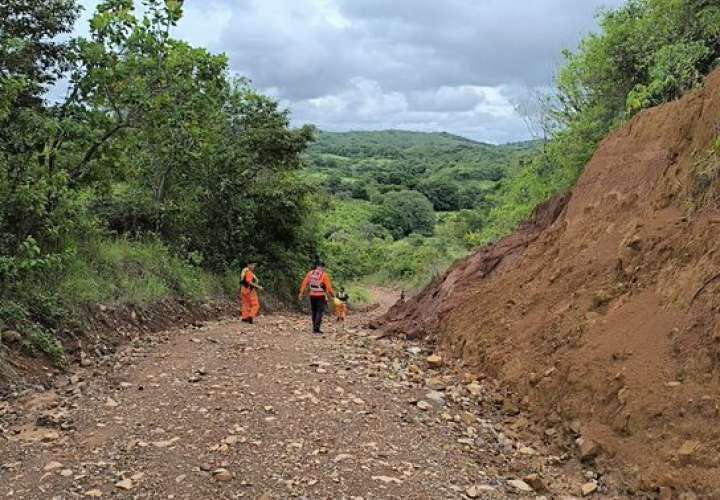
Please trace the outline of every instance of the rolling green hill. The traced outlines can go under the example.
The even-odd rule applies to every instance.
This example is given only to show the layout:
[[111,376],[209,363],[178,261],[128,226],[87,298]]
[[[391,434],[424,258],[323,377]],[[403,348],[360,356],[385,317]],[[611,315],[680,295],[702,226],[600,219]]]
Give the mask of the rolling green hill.
[[537,147],[535,141],[497,146],[446,133],[433,133],[387,130],[381,131],[335,133],[323,131],[305,154],[306,174],[325,185],[329,197],[319,221],[319,249],[338,278],[344,282],[367,278],[384,283],[405,283],[411,287],[426,282],[468,251],[467,235],[481,230],[485,223],[485,214],[492,208],[494,195],[503,180],[512,176],[532,160]]
[[499,146],[475,141],[447,133],[429,133],[394,130],[361,132],[321,132],[316,142],[310,146],[306,158],[312,173],[322,176],[330,192],[343,197],[368,200],[379,194],[407,189],[421,192],[431,200],[436,211],[452,211],[482,207],[486,196],[509,171],[531,157],[536,145],[533,141]]

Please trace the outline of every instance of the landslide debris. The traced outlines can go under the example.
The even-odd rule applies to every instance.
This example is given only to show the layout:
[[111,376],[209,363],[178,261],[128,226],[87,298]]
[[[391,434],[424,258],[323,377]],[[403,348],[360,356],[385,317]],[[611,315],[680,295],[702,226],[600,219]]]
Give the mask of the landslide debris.
[[[524,409],[542,421],[558,424],[579,458],[597,463],[629,488],[661,494],[691,492],[720,497],[720,430],[716,424],[720,411],[720,218],[720,70],[709,76],[704,87],[677,101],[642,112],[601,144],[570,196],[555,198],[538,208],[532,220],[514,234],[460,262],[413,299],[394,307],[379,323],[386,334],[436,341],[438,353],[458,357],[477,371],[495,377],[524,396]],[[581,493],[592,494],[595,485],[588,481]]]

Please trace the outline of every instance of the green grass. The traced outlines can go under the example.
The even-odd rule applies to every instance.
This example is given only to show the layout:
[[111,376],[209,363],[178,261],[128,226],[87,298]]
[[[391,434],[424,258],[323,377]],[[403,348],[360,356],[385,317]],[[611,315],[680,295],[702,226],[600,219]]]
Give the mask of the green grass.
[[171,253],[166,246],[158,242],[137,242],[125,239],[113,240],[99,240],[84,247],[69,260],[58,287],[58,291],[65,305],[70,307],[86,304],[146,304],[156,302],[168,297],[186,298],[199,301],[207,299],[225,288],[223,280],[204,272],[197,267]]
[[[364,307],[369,305],[373,302],[372,295],[367,285],[361,282],[354,282],[344,287],[350,298],[350,307]],[[338,285],[336,292],[341,288]]]
[[115,305],[125,304],[142,305],[151,304],[170,298],[188,299],[200,302],[225,294],[235,296],[237,289],[237,275],[229,272],[224,277],[211,275],[190,262],[172,253],[168,247],[157,241],[140,242],[127,239],[97,239],[75,245],[76,250],[65,257],[61,265],[52,272],[40,273],[26,279],[0,301],[0,330],[13,329],[22,333],[24,350],[31,355],[45,354],[57,367],[65,363],[65,353],[55,334],[76,321],[79,307],[98,304]]

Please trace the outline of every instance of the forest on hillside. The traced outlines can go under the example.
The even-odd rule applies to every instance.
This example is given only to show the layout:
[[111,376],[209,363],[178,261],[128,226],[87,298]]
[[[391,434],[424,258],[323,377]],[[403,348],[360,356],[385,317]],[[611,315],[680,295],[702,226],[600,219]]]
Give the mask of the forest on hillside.
[[[239,271],[246,260],[256,260],[270,298],[292,304],[298,279],[317,253],[325,257],[343,283],[375,276],[385,282],[423,283],[470,249],[509,234],[541,201],[571,188],[604,136],[643,109],[673,99],[698,86],[720,58],[720,8],[714,0],[630,0],[621,7],[599,13],[600,32],[588,35],[575,50],[567,50],[553,90],[542,98],[534,120],[541,142],[498,147],[444,134],[418,134],[399,132],[316,134],[312,126],[292,129],[289,111],[231,73],[227,57],[172,37],[173,29],[184,15],[182,0],[145,0],[140,11],[132,0],[101,1],[91,18],[87,37],[70,37],[80,12],[75,0],[6,0],[0,4],[0,331],[15,331],[28,354],[48,353],[58,364],[64,360],[61,340],[82,334],[83,325],[75,321],[78,310],[99,304],[148,304],[172,297],[204,302],[215,296],[236,297]],[[61,90],[64,97],[58,102],[48,96]]]
[[321,132],[305,154],[310,179],[324,186],[328,197],[320,212],[320,250],[339,279],[350,281],[360,279],[415,288],[427,282],[472,248],[471,235],[479,232],[487,222],[486,217],[501,181],[521,171],[537,152],[538,143],[533,141],[498,146],[479,142],[446,133],[426,133],[394,130],[339,133]]

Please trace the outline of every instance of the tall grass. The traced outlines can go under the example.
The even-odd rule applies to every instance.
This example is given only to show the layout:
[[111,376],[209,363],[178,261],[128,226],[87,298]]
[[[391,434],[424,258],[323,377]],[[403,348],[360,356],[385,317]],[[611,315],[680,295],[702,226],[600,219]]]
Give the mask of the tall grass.
[[58,285],[57,289],[63,303],[70,307],[87,304],[146,304],[159,301],[168,297],[186,298],[200,301],[221,293],[225,287],[223,280],[207,273],[185,260],[174,255],[160,242],[138,242],[125,239],[111,240],[97,240],[83,247],[68,260]]

